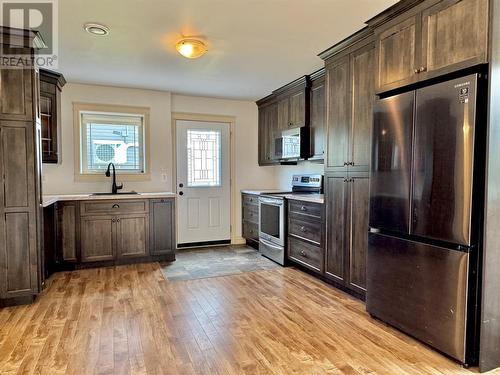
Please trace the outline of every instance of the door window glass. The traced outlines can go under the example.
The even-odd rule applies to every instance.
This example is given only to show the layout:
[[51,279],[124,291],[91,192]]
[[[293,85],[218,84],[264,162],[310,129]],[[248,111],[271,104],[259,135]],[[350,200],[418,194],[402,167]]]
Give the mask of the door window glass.
[[191,129],[187,131],[187,157],[188,187],[212,187],[221,185],[221,132],[218,130],[197,130]]

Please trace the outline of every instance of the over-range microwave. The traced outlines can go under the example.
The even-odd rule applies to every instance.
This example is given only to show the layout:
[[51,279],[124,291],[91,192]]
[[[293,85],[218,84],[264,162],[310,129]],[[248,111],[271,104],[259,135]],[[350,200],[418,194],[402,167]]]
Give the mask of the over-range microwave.
[[281,136],[275,139],[275,155],[281,162],[292,161],[297,161],[300,159],[307,159],[311,156],[310,153],[311,148],[310,139],[310,127],[299,127],[282,131]]

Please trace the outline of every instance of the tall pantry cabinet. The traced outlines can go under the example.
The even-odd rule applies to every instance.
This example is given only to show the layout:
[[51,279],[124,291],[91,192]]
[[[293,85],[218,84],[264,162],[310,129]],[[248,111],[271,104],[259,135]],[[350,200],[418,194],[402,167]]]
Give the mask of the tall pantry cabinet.
[[370,162],[372,122],[372,113],[375,96],[374,89],[374,77],[375,55],[373,32],[366,28],[319,55],[325,60],[327,104],[326,139],[325,174],[326,231],[325,276],[341,286],[364,298],[366,284],[366,261],[368,233],[369,174]]
[[[0,195],[0,306],[30,302],[39,291],[41,283],[40,260],[41,236],[41,150],[40,146],[41,130],[39,107],[39,73],[36,67],[17,68],[1,66],[0,73],[0,175],[1,180]],[[35,55],[35,48],[43,46],[43,42],[37,33],[16,29],[1,27],[0,32],[2,55],[13,54],[29,59]]]

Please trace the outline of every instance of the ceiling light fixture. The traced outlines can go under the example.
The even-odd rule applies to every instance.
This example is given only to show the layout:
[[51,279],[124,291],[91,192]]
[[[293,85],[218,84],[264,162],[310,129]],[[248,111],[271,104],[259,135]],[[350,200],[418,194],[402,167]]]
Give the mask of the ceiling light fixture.
[[108,27],[101,24],[95,23],[87,23],[85,24],[84,25],[84,29],[89,33],[98,36],[105,36],[109,34],[109,29]]
[[190,38],[184,38],[177,43],[176,46],[177,51],[183,56],[187,58],[192,59],[200,57],[207,52],[206,45],[201,40]]

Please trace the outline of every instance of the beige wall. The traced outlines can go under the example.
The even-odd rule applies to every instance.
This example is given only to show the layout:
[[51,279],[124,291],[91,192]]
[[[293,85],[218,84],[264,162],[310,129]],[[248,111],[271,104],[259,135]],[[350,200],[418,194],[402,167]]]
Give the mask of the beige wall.
[[240,191],[244,189],[264,189],[268,188],[272,189],[277,187],[276,170],[277,167],[259,167],[257,161],[258,160],[257,137],[258,112],[255,103],[246,101],[240,101],[178,95],[172,94],[171,108],[172,112],[178,112],[230,116],[235,117],[234,135],[233,133],[235,154],[233,183],[235,184],[236,195],[235,208],[235,226],[233,236],[237,237],[241,237],[241,196]]
[[125,182],[124,190],[135,190],[141,192],[147,191],[154,192],[171,190],[172,180],[171,149],[172,145],[171,134],[171,112],[170,108],[171,94],[166,92],[147,90],[131,89],[70,83],[65,86],[62,93],[62,118],[60,139],[62,139],[61,150],[61,163],[57,165],[43,164],[43,184],[44,194],[60,194],[110,191],[110,183],[109,179],[99,182],[76,182],[74,176],[74,145],[73,122],[73,102],[79,102],[150,107],[150,163],[151,180],[139,182]]
[[235,173],[233,177],[236,193],[234,229],[233,235],[237,240],[241,238],[241,209],[240,190],[254,188],[258,189],[278,187],[277,173],[278,167],[259,167],[257,163],[257,128],[258,112],[254,102],[175,95],[166,92],[69,83],[64,87],[62,95],[61,163],[57,165],[45,164],[43,168],[43,184],[44,194],[62,194],[110,191],[110,179],[99,182],[86,182],[74,181],[74,143],[72,102],[81,102],[121,105],[142,106],[150,108],[150,138],[151,180],[142,182],[125,182],[124,190],[135,190],[140,192],[171,191],[174,178],[172,160],[172,132],[171,113],[176,112],[230,116],[235,118],[234,136],[235,144]]

